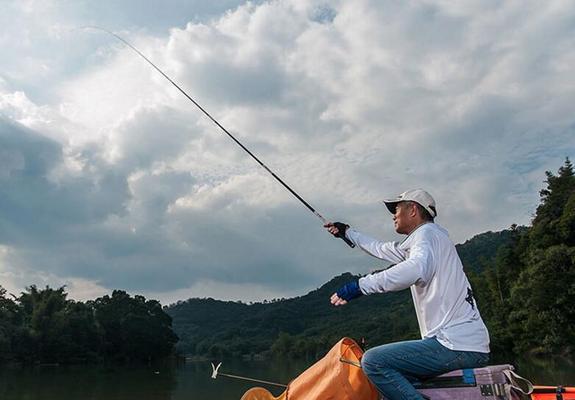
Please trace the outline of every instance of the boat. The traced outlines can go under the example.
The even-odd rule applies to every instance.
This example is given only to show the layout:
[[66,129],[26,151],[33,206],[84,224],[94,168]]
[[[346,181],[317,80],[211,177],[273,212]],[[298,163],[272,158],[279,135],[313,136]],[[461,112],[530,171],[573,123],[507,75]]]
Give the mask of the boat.
[[[363,351],[357,343],[349,338],[343,338],[321,359],[288,384],[283,392],[277,397],[263,387],[253,387],[244,393],[240,400],[384,400],[362,371],[360,362]],[[517,374],[512,365],[504,364],[472,369],[457,370],[414,384],[425,400],[575,400],[575,387],[557,386],[535,386]]]

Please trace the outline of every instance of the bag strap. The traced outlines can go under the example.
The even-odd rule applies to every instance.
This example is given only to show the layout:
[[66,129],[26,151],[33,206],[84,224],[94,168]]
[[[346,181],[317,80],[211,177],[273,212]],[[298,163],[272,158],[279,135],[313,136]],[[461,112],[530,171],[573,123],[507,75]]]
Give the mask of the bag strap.
[[[509,383],[507,390],[508,398],[512,399],[511,394],[511,390],[522,393],[524,395],[530,395],[533,391],[533,384],[528,380],[522,377],[510,369],[506,369],[502,371],[506,378]],[[526,391],[521,387],[522,383],[526,387]]]

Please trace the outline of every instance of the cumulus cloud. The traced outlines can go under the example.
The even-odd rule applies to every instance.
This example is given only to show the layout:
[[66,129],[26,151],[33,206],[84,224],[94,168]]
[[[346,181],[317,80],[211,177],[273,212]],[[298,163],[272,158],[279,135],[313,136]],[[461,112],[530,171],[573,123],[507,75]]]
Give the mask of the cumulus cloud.
[[[76,296],[89,295],[117,287],[145,293],[170,301],[195,295],[253,300],[304,293],[342,271],[367,272],[378,264],[326,235],[318,220],[149,65],[122,44],[105,35],[69,30],[88,21],[116,29],[149,57],[285,181],[328,218],[341,219],[376,236],[398,239],[380,199],[414,187],[426,187],[438,200],[439,223],[447,227],[455,241],[462,242],[477,233],[529,223],[546,170],[554,170],[575,151],[574,119],[571,111],[575,93],[571,69],[575,56],[572,34],[575,7],[568,2],[420,2],[288,0],[284,1],[177,4],[181,12],[163,11],[164,18],[156,18],[157,10],[143,8],[133,16],[131,2],[114,3],[114,17],[102,7],[80,1],[63,14],[58,2],[45,2],[43,21],[33,11],[10,4],[20,21],[32,22],[24,49],[11,44],[6,70],[0,71],[0,173],[1,275],[17,286],[28,278],[72,285]],[[18,67],[17,55],[25,51],[48,67],[43,74]],[[33,45],[43,28],[54,33],[40,42],[51,54]],[[56,50],[55,36],[70,47],[69,54]],[[87,7],[94,10],[92,22],[80,17]],[[15,36],[16,26],[6,21],[9,34]]]

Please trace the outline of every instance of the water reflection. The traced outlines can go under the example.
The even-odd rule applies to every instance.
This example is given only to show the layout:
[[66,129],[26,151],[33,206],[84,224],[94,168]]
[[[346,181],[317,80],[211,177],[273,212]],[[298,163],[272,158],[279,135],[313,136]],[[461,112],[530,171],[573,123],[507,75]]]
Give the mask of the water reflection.
[[572,358],[547,356],[545,357],[534,357],[514,358],[511,356],[499,355],[495,354],[489,362],[494,365],[499,364],[510,364],[514,366],[517,373],[529,380],[536,385],[552,385],[575,386],[575,362]]
[[140,399],[171,400],[173,391],[177,388],[177,376],[170,370],[159,371],[151,369],[112,369],[77,367],[52,367],[48,368],[31,368],[4,370],[0,375],[0,399],[4,400],[67,399],[88,399],[92,400],[109,399]]
[[[0,399],[8,400],[133,400],[238,400],[245,391],[258,384],[220,377],[216,380],[211,379],[211,367],[209,362],[194,362],[175,366],[166,365],[143,368],[60,367],[46,368],[12,369],[0,368]],[[308,367],[312,362],[283,360],[249,361],[225,361],[221,368],[220,372],[282,383],[287,383]],[[563,359],[547,359],[543,360],[518,360],[513,363],[520,374],[538,384],[552,384],[575,385],[575,364],[571,361]],[[283,392],[282,388],[266,387],[276,396]]]
[[[186,364],[178,369],[178,385],[174,393],[173,400],[191,399],[196,400],[220,399],[225,400],[239,400],[243,393],[253,386],[263,386],[256,383],[243,381],[221,376],[215,380],[211,378],[211,367],[209,363],[198,362]],[[220,368],[219,372],[286,384],[309,366],[311,362],[283,360],[267,360],[265,361],[232,361],[224,362]],[[284,390],[280,387],[266,386],[268,390],[277,396]]]
[[519,373],[530,380],[535,384],[540,385],[552,385],[575,386],[575,363],[573,359],[561,358],[558,357],[554,358],[537,358],[518,360],[515,365]]
[[[257,384],[224,377],[220,377],[216,380],[211,379],[211,367],[209,362],[195,362],[174,366],[169,365],[146,368],[55,367],[43,368],[0,369],[0,400],[54,400],[73,399],[108,400],[238,400],[245,391]],[[306,368],[309,364],[301,361],[291,362],[276,362],[266,361],[254,362],[237,361],[224,363],[219,372],[227,373],[278,382],[287,382]],[[269,387],[270,391],[276,395],[282,392],[281,388]]]

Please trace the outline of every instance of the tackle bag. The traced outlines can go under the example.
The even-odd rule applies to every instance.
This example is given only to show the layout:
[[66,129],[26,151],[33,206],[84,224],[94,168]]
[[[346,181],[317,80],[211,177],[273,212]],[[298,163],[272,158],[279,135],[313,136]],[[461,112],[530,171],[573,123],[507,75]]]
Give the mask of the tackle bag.
[[516,400],[526,398],[533,390],[533,385],[527,380],[517,375],[512,365],[497,365],[480,368],[457,370],[413,384],[426,399],[435,400],[452,400],[456,399],[475,400]]
[[366,377],[359,364],[363,351],[357,343],[349,338],[343,338],[320,360],[310,367],[288,384],[286,391],[276,398],[270,392],[265,389],[257,387],[249,390],[242,396],[241,400],[378,400],[380,397],[377,390]]

